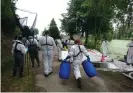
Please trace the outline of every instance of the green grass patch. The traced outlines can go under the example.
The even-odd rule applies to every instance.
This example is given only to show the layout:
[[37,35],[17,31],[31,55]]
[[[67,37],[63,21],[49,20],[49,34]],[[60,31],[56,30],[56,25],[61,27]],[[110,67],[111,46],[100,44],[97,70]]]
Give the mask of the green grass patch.
[[18,74],[16,77],[12,77],[12,69],[14,61],[12,57],[11,57],[9,58],[8,58],[4,60],[3,59],[3,63],[1,71],[2,71],[1,76],[1,91],[4,92],[34,92],[35,90],[35,73],[32,69],[30,65],[29,75],[28,75],[27,71],[28,73],[27,68],[25,64],[24,71],[24,77],[20,78],[19,79]]

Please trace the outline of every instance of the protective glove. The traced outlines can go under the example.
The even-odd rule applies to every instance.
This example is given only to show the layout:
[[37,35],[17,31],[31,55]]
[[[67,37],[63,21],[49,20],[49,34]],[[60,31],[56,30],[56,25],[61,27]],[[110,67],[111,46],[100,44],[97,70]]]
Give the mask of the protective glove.
[[26,52],[28,52],[28,48],[26,48]]
[[64,60],[64,62],[68,60],[70,57],[71,56],[67,56]]
[[70,56],[68,56],[65,58],[66,60],[70,58]]

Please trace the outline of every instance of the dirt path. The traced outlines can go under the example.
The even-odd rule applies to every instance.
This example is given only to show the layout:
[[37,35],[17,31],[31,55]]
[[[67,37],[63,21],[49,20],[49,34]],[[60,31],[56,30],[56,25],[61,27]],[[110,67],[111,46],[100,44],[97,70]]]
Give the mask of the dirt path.
[[41,67],[36,69],[36,83],[35,85],[37,89],[36,91],[39,92],[110,92],[108,91],[115,92],[129,92],[133,91],[133,81],[132,81],[125,77],[120,74],[121,73],[115,72],[110,72],[98,71],[98,76],[92,79],[88,78],[84,72],[82,68],[81,68],[82,70],[81,71],[83,83],[83,89],[81,90],[77,88],[76,84],[77,84],[74,77],[73,72],[71,72],[71,76],[69,80],[65,80],[65,81],[60,79],[58,75],[58,72],[60,63],[58,62],[54,62],[53,65],[53,74],[46,78],[43,75],[43,65],[42,63]]

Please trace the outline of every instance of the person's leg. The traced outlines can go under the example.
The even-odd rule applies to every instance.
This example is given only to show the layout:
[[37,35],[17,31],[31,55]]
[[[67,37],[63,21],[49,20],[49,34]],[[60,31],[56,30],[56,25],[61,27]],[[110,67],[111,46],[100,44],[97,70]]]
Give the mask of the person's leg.
[[48,60],[48,55],[46,54],[44,54],[44,73],[46,77],[47,77],[49,73],[49,69]]
[[23,77],[23,73],[24,63],[24,56],[20,56],[21,61],[20,59],[19,71],[19,76],[22,77]]
[[42,51],[40,49],[38,52],[40,62],[43,62]]
[[38,52],[37,50],[35,57],[36,60],[38,64],[38,68],[40,66],[40,62]]
[[49,55],[48,57],[49,63],[48,61],[49,69],[49,74],[53,73],[52,72],[52,66],[53,58],[53,54]]
[[62,50],[58,47],[59,59],[60,62],[62,59]]
[[35,58],[34,53],[30,52],[29,51],[31,61],[32,63],[32,67],[34,67],[34,60]]
[[15,62],[14,61],[13,72],[13,77],[16,76],[17,68],[17,61],[18,61],[16,57],[17,56],[14,56]]
[[74,71],[74,75],[76,79],[78,84],[78,88],[81,88],[82,86],[81,77],[80,68],[80,64],[79,63],[75,63],[74,61],[73,65],[74,69],[73,67]]

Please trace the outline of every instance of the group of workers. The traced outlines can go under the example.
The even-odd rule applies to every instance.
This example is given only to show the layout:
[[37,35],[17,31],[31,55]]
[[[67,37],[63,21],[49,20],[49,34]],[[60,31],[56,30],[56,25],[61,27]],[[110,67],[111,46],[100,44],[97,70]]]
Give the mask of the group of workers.
[[[31,36],[28,37],[28,39],[22,39],[22,37],[21,36],[15,37],[15,40],[13,40],[12,53],[15,60],[15,61],[13,69],[13,76],[16,76],[17,67],[19,67],[19,76],[22,77],[23,77],[24,60],[24,56],[27,52],[28,51],[30,55],[30,58],[32,63],[32,67],[36,66],[34,64],[36,58],[37,64],[38,62],[38,67],[40,67],[40,64],[42,60],[44,64],[44,76],[47,77],[51,74],[53,73],[52,66],[52,64],[55,50],[56,51],[58,51],[58,60],[61,61],[62,61],[62,52],[63,48],[68,48],[68,55],[65,59],[65,60],[69,59],[69,62],[72,63],[73,68],[74,72],[74,75],[77,81],[78,87],[81,88],[82,86],[81,78],[80,67],[81,62],[82,64],[83,54],[86,55],[87,58],[90,59],[89,56],[87,49],[82,45],[80,40],[78,39],[74,40],[73,37],[70,37],[70,39],[66,41],[62,41],[61,38],[59,38],[55,40],[50,36],[48,34],[48,30],[47,32],[46,30],[45,35],[38,39],[38,40]],[[132,42],[128,45],[129,47],[128,54],[126,54],[130,56],[127,56],[127,62],[128,62],[132,63],[133,59],[133,39]],[[107,42],[105,41],[103,41],[102,45],[104,49],[103,53],[106,57],[107,55],[107,48],[108,50]],[[43,57],[43,60],[40,59],[39,55],[39,51],[43,51],[41,53],[41,57]],[[132,60],[129,60],[130,59]]]

